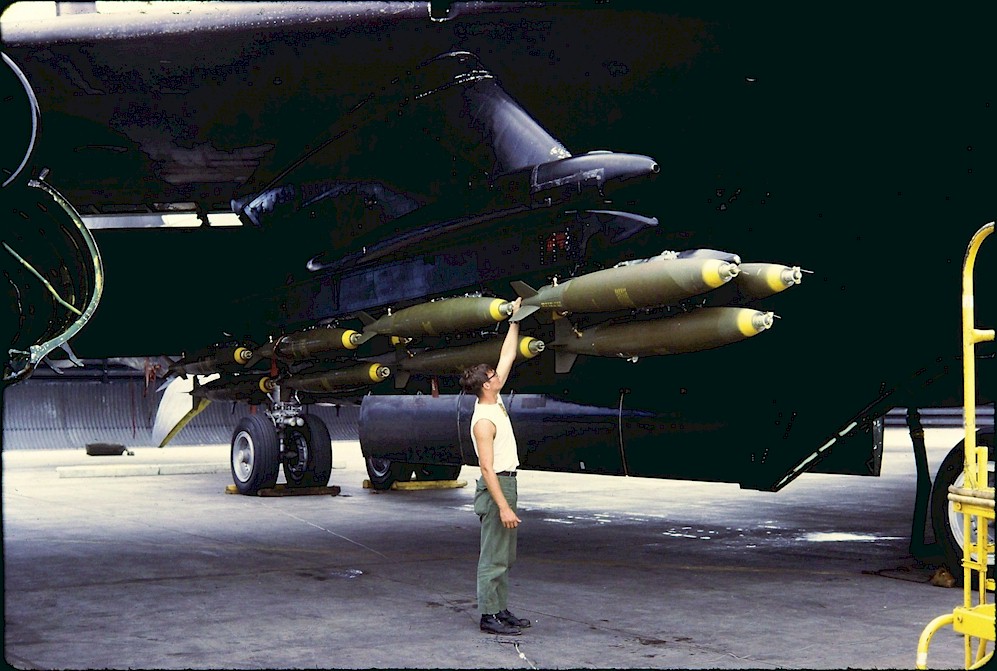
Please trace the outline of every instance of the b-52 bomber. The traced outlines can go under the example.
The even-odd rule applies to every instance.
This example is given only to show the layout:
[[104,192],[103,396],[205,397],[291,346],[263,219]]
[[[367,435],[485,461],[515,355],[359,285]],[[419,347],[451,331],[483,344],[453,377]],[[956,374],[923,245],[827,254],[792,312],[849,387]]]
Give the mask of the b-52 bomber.
[[[475,459],[467,428],[474,399],[459,394],[456,377],[467,364],[495,359],[514,300],[522,297],[520,349],[508,406],[526,469],[730,482],[776,492],[806,472],[878,475],[884,415],[892,408],[960,405],[959,264],[972,233],[992,217],[993,153],[985,41],[963,35],[986,23],[961,16],[901,17],[865,7],[859,24],[837,15],[784,32],[777,8],[661,8],[495,3],[217,3],[165,14],[76,14],[3,23],[6,105],[17,120],[5,160],[3,266],[13,321],[4,384],[25,380],[37,366],[77,360],[159,361],[164,394],[153,437],[164,444],[211,402],[233,402],[257,408],[237,421],[232,434],[232,476],[239,491],[248,495],[275,484],[282,469],[289,486],[325,485],[332,472],[329,431],[312,404],[360,404],[359,439],[375,488],[413,477],[450,479]],[[952,457],[940,469],[931,503],[935,526],[954,559],[959,552],[944,493],[962,472]],[[980,323],[993,323],[995,299],[983,289],[976,301]],[[201,225],[184,229],[158,225],[175,213],[196,214]],[[993,403],[987,367],[981,364],[979,404]],[[914,35],[932,35],[931,60]],[[222,213],[239,225],[217,225]]]

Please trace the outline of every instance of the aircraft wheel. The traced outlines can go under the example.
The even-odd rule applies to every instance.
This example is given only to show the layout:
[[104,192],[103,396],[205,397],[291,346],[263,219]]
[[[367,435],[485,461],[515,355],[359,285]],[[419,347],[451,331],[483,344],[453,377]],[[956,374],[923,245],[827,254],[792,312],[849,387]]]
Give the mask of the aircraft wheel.
[[323,420],[316,415],[304,415],[305,424],[301,427],[285,427],[285,457],[283,461],[283,470],[288,487],[324,487],[328,484],[332,468],[332,457],[331,442],[328,430]]
[[255,413],[242,418],[236,426],[231,443],[231,470],[234,482],[240,494],[254,495],[261,489],[272,487],[276,482],[279,470],[279,445],[274,425],[268,417]]
[[413,467],[410,463],[394,461],[390,459],[374,457],[370,457],[365,460],[371,486],[376,490],[385,490],[390,489],[391,485],[398,481],[407,482],[412,478]]
[[456,480],[461,470],[461,465],[416,464],[414,468],[416,480],[422,481]]
[[[953,503],[948,500],[948,486],[962,487],[964,482],[964,441],[960,441],[949,453],[942,462],[936,475],[932,491],[930,505],[932,524],[936,540],[944,555],[947,567],[960,585],[964,582],[962,565],[964,532],[964,517],[962,513],[955,510]],[[977,434],[977,445],[988,447],[989,454],[988,469],[988,480],[990,488],[994,486],[994,434]],[[994,543],[994,533],[991,525],[989,533],[989,543]],[[989,555],[990,576],[993,570],[994,556]]]

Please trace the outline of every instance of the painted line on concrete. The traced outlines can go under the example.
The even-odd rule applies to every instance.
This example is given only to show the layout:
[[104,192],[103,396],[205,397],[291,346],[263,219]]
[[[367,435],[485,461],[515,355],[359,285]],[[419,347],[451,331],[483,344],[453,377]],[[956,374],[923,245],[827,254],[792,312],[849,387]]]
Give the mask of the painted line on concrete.
[[109,465],[56,467],[59,478],[113,477],[202,474],[226,472],[230,469],[228,464],[135,464],[131,465]]

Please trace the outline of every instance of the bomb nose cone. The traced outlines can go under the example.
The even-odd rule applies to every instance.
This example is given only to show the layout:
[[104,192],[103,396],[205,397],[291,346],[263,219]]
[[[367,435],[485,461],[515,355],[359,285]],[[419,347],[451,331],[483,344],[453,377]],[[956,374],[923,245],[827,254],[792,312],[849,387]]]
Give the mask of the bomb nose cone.
[[725,284],[735,278],[742,268],[735,263],[731,263],[727,261],[721,261],[717,267],[717,275],[721,284]]
[[802,272],[800,266],[796,266],[784,269],[781,274],[783,282],[788,286],[795,284],[800,284],[802,279]]
[[774,316],[773,312],[758,312],[752,315],[751,321],[754,328],[759,332],[770,328],[774,322]]
[[530,337],[524,337],[520,339],[519,350],[519,354],[523,357],[528,359],[533,357],[544,351],[545,345],[543,341]]

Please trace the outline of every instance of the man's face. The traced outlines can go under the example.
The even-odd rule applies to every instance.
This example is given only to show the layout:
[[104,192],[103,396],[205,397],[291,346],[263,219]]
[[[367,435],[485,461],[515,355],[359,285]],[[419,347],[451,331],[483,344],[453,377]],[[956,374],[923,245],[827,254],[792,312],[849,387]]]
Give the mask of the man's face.
[[490,367],[487,372],[487,376],[485,381],[483,382],[482,387],[484,388],[487,386],[490,390],[490,383],[492,379],[496,376],[496,371]]

